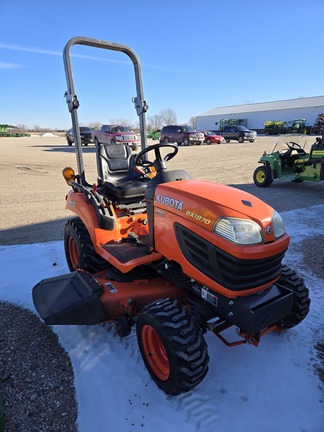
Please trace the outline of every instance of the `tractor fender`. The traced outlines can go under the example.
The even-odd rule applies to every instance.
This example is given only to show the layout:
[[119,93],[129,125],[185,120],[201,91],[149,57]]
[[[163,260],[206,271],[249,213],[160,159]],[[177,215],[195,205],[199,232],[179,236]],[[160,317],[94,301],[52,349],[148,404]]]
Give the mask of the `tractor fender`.
[[99,230],[107,233],[107,235],[112,232],[116,231],[116,228],[113,215],[109,216],[105,216],[102,212],[102,208],[100,208],[99,204],[95,202],[94,197],[91,196],[87,198],[84,193],[80,192],[75,192],[72,190],[66,195],[66,204],[65,208],[78,216],[82,220],[88,231],[94,245],[96,245],[96,238]]

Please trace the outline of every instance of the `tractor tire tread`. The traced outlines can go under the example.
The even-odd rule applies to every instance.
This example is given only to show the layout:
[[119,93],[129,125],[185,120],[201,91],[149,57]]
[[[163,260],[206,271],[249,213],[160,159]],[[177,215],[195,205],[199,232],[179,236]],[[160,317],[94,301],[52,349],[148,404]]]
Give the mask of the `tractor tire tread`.
[[[185,306],[177,300],[169,299],[160,300],[145,307],[141,313],[148,317],[150,321],[158,323],[163,332],[164,336],[171,351],[178,371],[177,376],[177,382],[172,385],[172,388],[165,388],[161,387],[166,393],[175,395],[189,391],[198,385],[208,372],[208,363],[209,359],[207,350],[207,346],[203,336],[203,333],[186,306]],[[154,380],[154,377],[149,369],[150,374]]]
[[74,231],[79,241],[82,253],[82,258],[83,264],[81,268],[93,274],[103,269],[108,266],[108,262],[97,254],[94,247],[89,233],[87,229],[82,221],[79,217],[74,217],[76,218],[69,219],[66,224]]
[[285,265],[283,265],[281,275],[278,282],[291,289],[292,289],[294,297],[294,303],[293,310],[292,314],[283,320],[282,328],[291,328],[297,325],[305,319],[309,311],[311,301],[309,297],[309,291],[305,284],[304,279],[299,276],[296,272]]

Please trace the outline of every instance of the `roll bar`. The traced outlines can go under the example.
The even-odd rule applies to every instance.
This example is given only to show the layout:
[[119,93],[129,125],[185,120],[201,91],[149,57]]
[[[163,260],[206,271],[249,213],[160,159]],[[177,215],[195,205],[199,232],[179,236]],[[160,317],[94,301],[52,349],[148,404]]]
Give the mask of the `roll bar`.
[[72,119],[72,124],[74,132],[76,153],[78,170],[78,174],[81,184],[87,184],[85,177],[81,141],[77,111],[79,104],[75,91],[70,56],[70,50],[72,46],[79,44],[110,50],[124,52],[131,60],[134,67],[136,90],[136,95],[133,99],[137,113],[139,117],[141,140],[141,149],[144,150],[147,146],[145,112],[147,111],[148,107],[144,98],[142,79],[141,64],[135,52],[125,45],[94,39],[82,37],[74,37],[68,41],[63,52],[63,57],[67,86],[67,90],[65,93],[66,102]]

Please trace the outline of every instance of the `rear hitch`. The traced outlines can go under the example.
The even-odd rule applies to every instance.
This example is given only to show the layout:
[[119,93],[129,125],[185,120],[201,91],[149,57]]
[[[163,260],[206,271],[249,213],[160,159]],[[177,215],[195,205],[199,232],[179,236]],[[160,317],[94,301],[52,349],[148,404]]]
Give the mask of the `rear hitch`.
[[277,324],[270,326],[262,331],[255,334],[251,335],[245,332],[244,332],[237,328],[237,335],[243,339],[232,342],[228,341],[225,337],[221,335],[221,332],[233,326],[229,324],[223,324],[221,329],[214,328],[213,332],[227,347],[232,347],[244,344],[249,344],[258,347],[261,337],[273,331],[280,333],[282,331]]

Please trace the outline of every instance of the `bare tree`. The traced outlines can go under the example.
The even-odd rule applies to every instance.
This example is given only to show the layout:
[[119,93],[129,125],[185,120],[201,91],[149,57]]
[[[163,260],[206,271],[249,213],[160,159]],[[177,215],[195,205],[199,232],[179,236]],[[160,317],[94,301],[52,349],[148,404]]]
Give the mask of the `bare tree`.
[[128,119],[124,118],[118,118],[116,119],[110,119],[110,124],[119,125],[125,126],[132,130],[138,128],[138,122],[133,122]]
[[196,129],[196,118],[197,117],[194,116],[190,117],[189,121],[189,125],[194,129]]
[[27,127],[25,124],[17,124],[16,127],[18,131],[27,131],[28,128]]
[[128,121],[126,125],[129,129],[135,132],[135,131],[139,131],[140,129],[139,121],[132,121],[134,122]]
[[93,122],[89,123],[89,127],[93,129],[99,129],[101,127],[102,123],[98,121]]
[[150,130],[157,130],[162,128],[163,123],[162,116],[157,114],[156,114],[153,116],[148,117],[147,122],[147,129]]
[[177,116],[175,112],[171,108],[167,108],[167,109],[162,110],[160,114],[164,125],[176,124],[177,122]]

